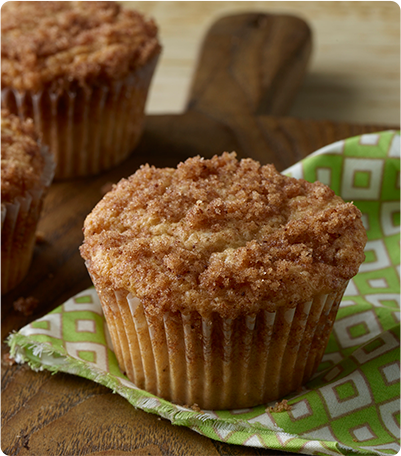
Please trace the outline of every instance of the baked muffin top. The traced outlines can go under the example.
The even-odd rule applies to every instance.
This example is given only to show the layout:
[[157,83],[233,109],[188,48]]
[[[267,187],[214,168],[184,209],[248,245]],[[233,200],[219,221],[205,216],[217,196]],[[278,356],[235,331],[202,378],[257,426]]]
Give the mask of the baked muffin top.
[[282,305],[291,306],[310,300],[316,293],[325,293],[337,290],[356,274],[364,258],[363,250],[367,239],[360,212],[352,203],[346,203],[328,187],[319,182],[311,183],[282,175],[271,165],[262,166],[252,159],[237,160],[235,153],[225,153],[208,160],[196,157],[179,164],[177,169],[142,166],[134,175],[120,181],[97,205],[84,221],[84,243],[81,247],[81,252],[95,285],[116,290],[125,289],[140,299],[148,313],[154,315],[167,310],[197,310],[204,316],[215,310],[225,317],[233,318]]
[[20,118],[10,113],[6,110],[2,108],[1,113],[1,197],[2,203],[11,202],[18,196],[24,196],[26,192],[34,189],[41,185],[43,177],[43,172],[45,165],[45,160],[34,129],[33,122],[30,118],[21,122]]
[[14,1],[5,3],[2,7],[2,41],[2,86],[37,92],[50,84],[51,89],[68,88],[71,84],[90,85],[122,78],[160,52],[160,47],[157,37],[157,28],[153,20],[147,20],[138,12],[123,8],[116,2],[91,1],[87,2],[63,1],[23,2]]

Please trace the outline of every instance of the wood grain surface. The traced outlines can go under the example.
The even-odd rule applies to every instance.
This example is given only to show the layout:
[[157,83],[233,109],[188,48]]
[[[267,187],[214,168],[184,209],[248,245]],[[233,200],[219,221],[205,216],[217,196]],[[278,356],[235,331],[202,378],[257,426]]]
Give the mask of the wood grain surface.
[[313,49],[307,73],[288,113],[298,118],[311,118],[317,120],[324,118],[337,121],[384,124],[400,124],[400,6],[396,2],[386,1],[247,1],[127,1],[123,5],[138,9],[155,19],[159,26],[164,48],[152,85],[147,107],[149,114],[180,113],[185,111],[199,48],[208,29],[218,18],[246,11],[251,12],[294,15],[304,19],[309,25],[313,33]]
[[[2,298],[2,338],[48,312],[92,284],[77,249],[82,242],[82,227],[84,219],[101,197],[104,186],[129,175],[145,162],[159,166],[174,166],[180,161],[197,154],[207,157],[234,149],[240,157],[252,157],[264,163],[272,162],[282,170],[322,146],[352,135],[384,129],[383,126],[338,123],[328,120],[305,120],[283,116],[289,109],[306,70],[312,42],[311,30],[304,21],[292,16],[251,13],[223,18],[214,24],[205,37],[195,71],[187,107],[184,113],[177,115],[149,115],[141,142],[130,158],[118,167],[92,178],[53,183],[47,196],[39,228],[45,240],[36,246],[32,266],[24,282]],[[25,365],[14,365],[7,362],[7,347],[2,344],[2,451],[9,456],[56,456],[195,455],[277,455],[286,453],[225,444],[204,437],[186,428],[171,425],[168,421],[133,408],[126,400],[100,385],[71,375],[32,371]],[[22,296],[34,296],[40,304],[30,316],[13,309],[13,301]]]

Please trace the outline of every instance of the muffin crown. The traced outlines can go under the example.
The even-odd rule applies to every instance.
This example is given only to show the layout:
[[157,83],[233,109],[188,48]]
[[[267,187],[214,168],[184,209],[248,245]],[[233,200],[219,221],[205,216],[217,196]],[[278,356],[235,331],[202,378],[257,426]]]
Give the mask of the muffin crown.
[[1,195],[2,205],[6,202],[11,202],[18,196],[22,196],[28,191],[34,189],[41,184],[43,171],[45,164],[45,159],[40,145],[31,119],[21,121],[20,118],[10,113],[6,110],[2,108],[1,113]]
[[237,160],[235,154],[224,153],[209,160],[196,157],[178,165],[177,169],[143,166],[131,177],[122,180],[98,204],[87,218],[84,227],[85,240],[80,250],[95,283],[102,287],[127,290],[140,299],[148,313],[157,313],[167,310],[196,310],[203,315],[215,311],[226,317],[254,314],[262,308],[267,309],[282,305],[294,306],[299,302],[306,302],[318,293],[328,293],[344,286],[348,280],[356,274],[364,258],[363,250],[366,242],[366,233],[362,224],[360,211],[351,203],[346,203],[330,189],[319,182],[312,183],[280,175],[272,164],[263,166],[251,159]]
[[76,84],[84,87],[89,84],[108,82],[125,77],[131,71],[143,65],[160,51],[160,45],[157,38],[157,28],[153,20],[147,20],[136,11],[124,9],[116,2],[93,1],[89,2],[20,2],[14,1],[5,3],[2,8],[2,86],[23,90],[38,91],[50,85],[52,90],[67,89]]

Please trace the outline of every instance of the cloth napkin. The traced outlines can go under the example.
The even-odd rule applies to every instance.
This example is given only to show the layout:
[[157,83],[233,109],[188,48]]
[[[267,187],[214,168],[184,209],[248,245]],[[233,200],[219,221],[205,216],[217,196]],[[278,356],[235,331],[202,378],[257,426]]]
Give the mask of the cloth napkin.
[[316,375],[301,391],[286,397],[292,410],[275,412],[268,408],[275,403],[239,410],[194,410],[176,405],[137,388],[120,371],[112,347],[99,300],[93,288],[81,292],[48,314],[9,336],[10,354],[18,362],[27,363],[35,370],[61,371],[81,376],[107,386],[128,400],[133,406],[168,419],[174,424],[188,427],[210,438],[229,443],[307,454],[329,455],[346,454],[377,455],[397,454],[400,450],[400,380],[399,329],[400,199],[400,135],[398,131],[386,131],[374,134],[367,134],[334,143],[316,152],[287,170],[285,174],[311,181],[318,180],[328,185],[345,200],[354,202],[361,210],[368,237],[365,260],[357,276],[352,279],[346,291],[324,356]]

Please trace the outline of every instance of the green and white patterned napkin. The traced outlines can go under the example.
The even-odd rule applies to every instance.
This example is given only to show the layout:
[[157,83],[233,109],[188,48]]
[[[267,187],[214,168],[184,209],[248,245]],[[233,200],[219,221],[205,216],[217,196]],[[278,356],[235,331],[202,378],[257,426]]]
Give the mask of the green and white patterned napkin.
[[368,235],[366,250],[366,260],[348,287],[339,311],[329,343],[318,373],[299,393],[287,397],[291,411],[276,413],[266,411],[268,404],[244,410],[198,411],[178,406],[136,388],[120,371],[111,344],[98,298],[93,288],[78,294],[42,318],[33,322],[8,338],[12,356],[19,362],[27,362],[35,370],[61,371],[85,377],[108,387],[124,397],[134,406],[168,419],[174,424],[188,427],[210,438],[230,443],[317,455],[355,454],[372,455],[397,454],[400,450],[400,380],[399,329],[400,199],[400,132],[388,131],[352,138],[327,146],[287,170],[286,174],[312,181],[319,180],[328,185],[346,200],[352,201],[360,208]]

